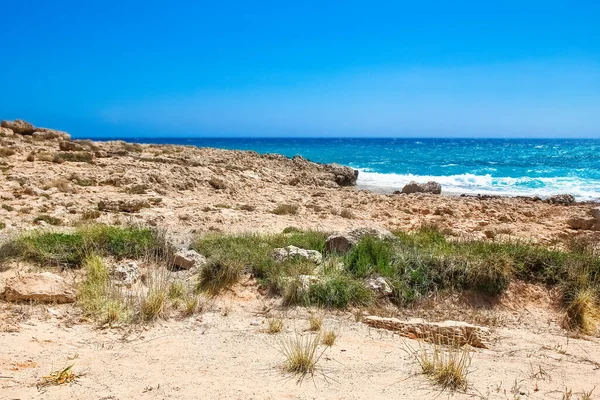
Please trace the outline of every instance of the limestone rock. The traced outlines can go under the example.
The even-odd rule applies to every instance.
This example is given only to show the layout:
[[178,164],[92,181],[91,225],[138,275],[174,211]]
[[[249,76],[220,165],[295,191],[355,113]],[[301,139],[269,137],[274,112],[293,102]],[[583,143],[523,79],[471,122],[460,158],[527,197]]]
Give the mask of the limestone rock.
[[332,235],[327,238],[326,247],[328,252],[333,253],[343,254],[347,252],[362,238],[366,236],[373,236],[383,240],[392,240],[396,238],[392,233],[384,229],[378,228],[359,228],[346,233],[337,233]]
[[322,261],[322,254],[315,250],[310,250],[302,249],[291,245],[284,248],[277,248],[273,250],[272,255],[275,260],[279,262],[283,262],[295,258],[302,258],[312,262],[319,265]]
[[374,327],[393,331],[399,333],[400,335],[414,339],[419,339],[438,344],[458,346],[468,345],[479,348],[488,348],[491,340],[491,335],[488,328],[457,321],[429,322],[419,319],[412,319],[407,321],[403,321],[395,318],[385,318],[374,316],[363,317],[363,322],[368,325]]
[[412,181],[405,185],[402,190],[402,193],[407,194],[418,193],[422,193],[441,194],[442,189],[440,184],[436,182],[432,181],[427,182],[422,184],[415,181]]
[[76,297],[76,292],[72,286],[66,283],[61,276],[48,272],[36,274],[28,274],[8,279],[5,286],[3,298],[7,301],[15,302],[22,301],[33,301],[47,303],[71,303],[75,301]]
[[569,205],[575,203],[575,199],[573,195],[569,194],[558,194],[560,195],[556,195],[549,197],[546,201],[547,203],[552,204],[556,204]]
[[333,175],[333,180],[340,186],[352,186],[356,185],[357,180],[359,171],[352,168],[333,163],[335,164],[330,164],[324,165],[325,170]]
[[36,131],[32,135],[34,139],[39,140],[50,140],[57,139],[61,141],[70,140],[71,136],[67,133],[62,131],[45,128],[36,128]]
[[380,297],[385,297],[390,295],[393,293],[392,289],[388,283],[383,277],[377,276],[373,276],[365,279],[365,283],[366,287],[375,293]]
[[61,141],[59,144],[59,149],[62,151],[83,151],[87,149],[83,146],[75,142],[69,141]]
[[568,224],[571,229],[578,230],[591,230],[595,224],[596,220],[592,218],[591,218],[572,217],[574,218],[572,218],[568,220]]
[[0,127],[0,137],[11,136],[15,135],[14,134],[13,130],[9,128],[4,127]]
[[138,264],[135,262],[130,262],[126,264],[121,264],[114,266],[111,271],[111,275],[114,280],[116,285],[119,286],[131,287],[132,285],[136,283],[140,276],[140,272]]
[[179,249],[174,255],[172,265],[172,269],[179,270],[188,270],[194,268],[198,268],[204,266],[207,262],[206,258],[194,250]]
[[31,135],[36,130],[33,125],[25,121],[19,119],[15,119],[17,120],[11,121],[2,120],[0,124],[1,127],[7,128],[11,129],[14,133],[25,135]]

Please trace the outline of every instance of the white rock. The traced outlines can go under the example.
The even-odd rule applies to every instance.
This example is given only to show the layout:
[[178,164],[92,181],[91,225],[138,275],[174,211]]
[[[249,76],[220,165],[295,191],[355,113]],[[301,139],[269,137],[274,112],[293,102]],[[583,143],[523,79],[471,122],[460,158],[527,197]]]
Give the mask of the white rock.
[[290,259],[298,257],[305,259],[319,265],[322,261],[322,254],[315,250],[309,250],[303,249],[293,246],[288,246],[284,248],[278,248],[274,249],[272,255],[275,260],[279,262],[283,262]]

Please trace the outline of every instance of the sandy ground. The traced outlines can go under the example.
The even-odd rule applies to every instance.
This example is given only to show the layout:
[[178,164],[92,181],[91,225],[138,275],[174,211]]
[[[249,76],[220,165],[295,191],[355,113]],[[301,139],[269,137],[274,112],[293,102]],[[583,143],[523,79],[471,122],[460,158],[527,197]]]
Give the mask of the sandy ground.
[[[303,309],[281,309],[275,300],[265,299],[251,288],[245,288],[236,295],[218,299],[206,304],[206,311],[190,319],[163,321],[150,326],[115,329],[98,329],[88,324],[75,323],[69,314],[77,312],[70,306],[27,306],[31,315],[19,324],[16,332],[1,332],[0,373],[0,399],[196,399],[207,398],[230,399],[390,399],[438,398],[561,399],[567,387],[576,393],[591,390],[600,383],[600,355],[598,338],[568,338],[556,324],[556,316],[544,309],[536,309],[532,303],[526,307],[496,309],[495,314],[504,316],[502,326],[492,328],[495,339],[490,349],[473,349],[469,378],[469,388],[466,393],[442,392],[422,374],[410,350],[420,348],[416,341],[364,325],[350,312],[324,314],[324,329],[333,329],[340,336],[332,348],[321,346],[322,355],[315,375],[301,382],[282,371],[281,341],[286,337],[312,334],[306,331],[309,312]],[[44,375],[70,364],[80,376],[75,383],[38,390],[36,385]],[[285,327],[282,333],[273,336],[264,332],[268,316],[283,316]]]

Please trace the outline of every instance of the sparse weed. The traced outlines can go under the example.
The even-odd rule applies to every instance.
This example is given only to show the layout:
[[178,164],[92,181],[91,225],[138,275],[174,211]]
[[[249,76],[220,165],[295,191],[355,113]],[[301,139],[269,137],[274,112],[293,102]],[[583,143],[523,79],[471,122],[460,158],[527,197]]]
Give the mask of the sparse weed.
[[308,330],[313,332],[320,331],[322,326],[323,320],[323,318],[321,314],[317,313],[311,313],[311,314],[308,321],[309,322],[309,326]]
[[272,334],[276,334],[280,333],[283,328],[283,320],[280,318],[269,318],[267,321],[267,333]]
[[281,204],[271,211],[271,213],[278,215],[297,215],[298,213],[299,207],[298,205],[290,204]]
[[333,330],[329,330],[323,334],[322,343],[325,345],[330,347],[333,346],[337,338],[336,334]]

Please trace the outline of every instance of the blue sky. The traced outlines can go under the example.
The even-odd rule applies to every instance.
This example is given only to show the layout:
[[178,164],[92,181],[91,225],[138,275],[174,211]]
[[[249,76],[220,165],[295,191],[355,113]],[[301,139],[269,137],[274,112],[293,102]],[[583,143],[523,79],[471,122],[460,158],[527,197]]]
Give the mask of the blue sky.
[[0,119],[24,118],[38,125],[60,128],[79,136],[315,136],[600,137],[600,2],[594,1],[351,1],[161,1],[20,1],[2,3],[0,82]]

